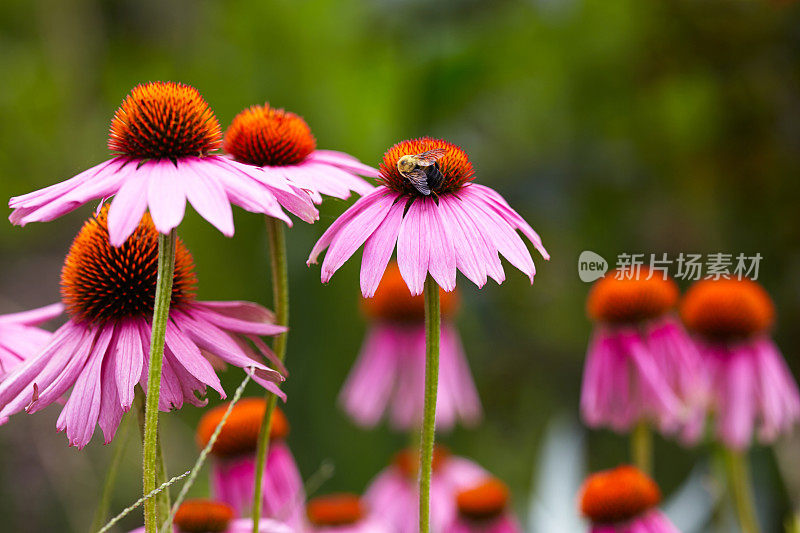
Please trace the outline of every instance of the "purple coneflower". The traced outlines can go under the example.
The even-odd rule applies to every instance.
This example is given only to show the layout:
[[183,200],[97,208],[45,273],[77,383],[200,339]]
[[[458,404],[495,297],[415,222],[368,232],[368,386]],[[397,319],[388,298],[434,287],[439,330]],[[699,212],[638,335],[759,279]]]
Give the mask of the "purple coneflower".
[[[261,398],[244,398],[235,405],[211,450],[215,460],[212,467],[212,485],[215,498],[232,506],[238,514],[246,514],[252,505],[256,466],[256,449],[260,429],[267,403]],[[294,459],[285,441],[289,431],[288,421],[281,410],[275,409],[271,418],[269,447],[263,479],[264,487],[262,501],[265,516],[277,519],[301,531],[304,526],[303,507],[305,500],[303,481]],[[227,409],[227,405],[221,405],[211,410],[202,417],[197,429],[197,442],[200,447],[205,447]]]
[[[36,412],[56,401],[72,387],[72,391],[57,421],[57,430],[66,432],[70,444],[82,449],[90,440],[98,423],[107,443],[111,441],[123,414],[131,408],[137,382],[145,389],[148,375],[152,317],[157,275],[158,232],[146,213],[128,239],[118,248],[110,243],[107,222],[108,208],[104,207],[99,214],[85,223],[71,247],[62,270],[62,299],[70,319],[55,332],[50,342],[36,355],[29,358],[10,373],[0,385],[0,419],[21,411]],[[207,356],[212,356],[245,370],[261,385],[278,394],[281,375],[260,362],[274,355],[259,336],[280,334],[285,328],[272,324],[272,313],[256,304],[245,302],[199,302],[194,295],[197,282],[192,256],[180,240],[176,246],[176,256],[158,409],[165,411],[179,408],[186,402],[200,407],[208,403],[203,397],[208,386],[226,396]]]
[[467,155],[462,149],[444,140],[423,138],[399,142],[387,151],[380,166],[380,186],[359,200],[333,223],[314,246],[307,261],[311,265],[327,247],[321,275],[322,282],[328,282],[337,269],[364,244],[361,268],[361,290],[365,297],[373,297],[396,245],[399,270],[412,295],[425,294],[426,362],[421,450],[420,497],[420,531],[428,531],[430,517],[429,500],[438,378],[440,332],[439,287],[448,292],[454,289],[458,270],[481,288],[489,277],[500,283],[505,279],[500,254],[534,281],[535,267],[529,251],[517,230],[521,231],[545,258],[550,258],[535,231],[493,189],[473,183],[474,171]]
[[592,474],[585,481],[580,494],[580,507],[582,514],[591,521],[591,533],[679,533],[679,531],[657,507],[661,500],[661,492],[653,480],[633,466],[621,466],[613,469]]
[[678,289],[673,280],[642,268],[638,275],[629,277],[621,271],[612,272],[594,284],[587,299],[587,311],[596,326],[588,351],[584,371],[581,398],[581,414],[586,423],[593,427],[609,427],[621,433],[652,424],[668,435],[683,430],[683,439],[690,442],[699,438],[702,419],[706,385],[705,375],[695,347],[674,313],[678,298]]
[[[226,503],[212,500],[200,499],[188,500],[181,504],[175,515],[172,528],[174,533],[251,533],[253,529],[253,523],[251,519],[241,518],[234,518],[236,514],[234,509]],[[261,519],[256,533],[297,533],[299,530],[272,519]],[[141,527],[129,533],[144,533],[146,528]]]
[[[440,139],[423,138],[399,142],[387,151],[380,166],[380,186],[359,200],[333,223],[314,246],[308,261],[313,264],[325,249],[329,248],[322,265],[322,282],[328,282],[334,273],[363,243],[364,249],[361,270],[361,289],[365,297],[373,297],[396,244],[399,269],[413,296],[421,293],[428,272],[442,289],[449,292],[455,288],[457,269],[481,288],[489,276],[500,284],[505,278],[498,252],[533,281],[535,269],[530,253],[516,230],[521,231],[545,258],[550,259],[539,236],[507,203],[495,190],[473,182],[474,171],[466,153],[456,145]],[[430,195],[421,194],[398,169],[398,162],[402,157],[437,150],[442,151],[432,166],[441,176],[440,184],[432,189]]]
[[[394,533],[414,533],[418,531],[418,515],[419,505],[417,479],[419,468],[419,454],[417,450],[406,449],[400,452],[395,456],[393,463],[380,472],[370,484],[365,493],[364,500],[378,517],[389,526]],[[434,449],[431,482],[431,532],[441,533],[446,525],[451,523],[456,517],[456,495],[459,490],[472,486],[489,475],[482,467],[468,459],[452,455],[444,447],[437,445]]]
[[51,332],[35,327],[60,315],[63,311],[63,305],[58,303],[31,310],[4,315],[0,315],[0,379],[12,370],[23,361],[34,355],[49,342],[52,337]]
[[717,437],[729,447],[740,450],[748,447],[757,428],[758,438],[765,443],[771,443],[781,434],[788,433],[800,418],[800,396],[797,385],[779,350],[769,336],[769,332],[774,323],[775,310],[771,298],[760,284],[748,279],[721,279],[696,282],[687,292],[682,302],[681,313],[685,324],[694,334],[705,364],[711,377],[712,410],[715,414]]
[[496,478],[486,478],[479,483],[459,491],[456,495],[457,515],[455,519],[443,529],[443,533],[522,533],[523,530],[509,508],[510,493],[506,485]]
[[373,515],[365,504],[357,495],[346,493],[337,493],[315,498],[309,501],[306,508],[308,519],[311,525],[307,533],[390,533],[391,529],[377,517]]
[[187,199],[199,214],[227,236],[233,236],[234,230],[231,203],[250,211],[264,213],[292,225],[282,207],[309,223],[319,216],[308,194],[279,175],[265,173],[257,168],[210,153],[220,148],[222,141],[220,126],[214,114],[200,94],[192,86],[171,82],[151,82],[135,87],[123,102],[112,120],[108,145],[115,157],[63,182],[10,200],[9,204],[14,210],[9,218],[14,224],[24,225],[29,222],[53,220],[92,200],[114,196],[108,222],[110,242],[118,247],[132,234],[148,207],[157,231],[166,234],[178,226],[184,215]]
[[[396,264],[392,262],[388,267],[373,298],[362,300],[362,308],[370,320],[370,325],[360,354],[340,394],[340,402],[348,414],[359,424],[367,427],[374,426],[387,410],[393,427],[405,430],[418,428],[422,424],[425,371],[425,339],[424,302],[422,296],[411,296]],[[452,321],[458,305],[458,291],[441,292],[441,308],[443,319],[441,335],[440,372],[436,418],[436,427],[440,430],[450,429],[458,419],[468,425],[475,425],[481,418],[481,406],[459,336]]]
[[358,176],[378,177],[378,172],[346,153],[327,150],[316,150],[316,141],[309,127],[302,117],[282,109],[276,109],[266,104],[262,106],[253,106],[239,113],[225,133],[223,147],[236,161],[260,167],[264,174],[279,180],[286,179],[310,193],[314,203],[322,203],[322,194],[346,200],[352,192],[363,195],[373,191],[375,187]]

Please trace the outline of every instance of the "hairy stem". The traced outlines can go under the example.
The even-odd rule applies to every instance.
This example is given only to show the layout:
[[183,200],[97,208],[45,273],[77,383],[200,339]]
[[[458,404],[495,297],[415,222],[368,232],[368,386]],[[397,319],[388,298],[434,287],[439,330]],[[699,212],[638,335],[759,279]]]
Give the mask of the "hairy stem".
[[[270,250],[274,312],[276,325],[288,326],[289,308],[288,272],[285,233],[281,221],[267,216],[266,223]],[[253,522],[253,533],[258,533],[259,522],[261,517],[262,505],[263,478],[269,444],[269,433],[272,415],[277,402],[277,397],[268,391],[265,396],[266,408],[260,429],[257,448],[255,479],[252,514]],[[288,333],[284,333],[275,337],[273,344],[273,350],[277,358],[281,361],[285,359],[288,337]]]
[[435,420],[438,386],[440,331],[440,303],[439,286],[429,274],[426,279],[424,288],[426,343],[426,360],[424,409],[420,445],[419,509],[419,533],[428,533],[430,529],[430,490],[433,452],[435,436]]
[[745,453],[725,448],[725,464],[727,472],[729,488],[737,514],[742,533],[761,533],[756,516],[750,478]]
[[[159,400],[165,337],[171,300],[175,261],[176,232],[174,228],[169,234],[159,234],[158,243],[158,271],[155,297],[149,358],[149,367],[145,405],[143,445],[143,494],[147,494],[157,487],[159,476],[164,474],[158,435]],[[167,519],[169,512],[168,495],[166,490],[157,497],[144,501],[144,520],[146,533],[156,533],[161,522]]]

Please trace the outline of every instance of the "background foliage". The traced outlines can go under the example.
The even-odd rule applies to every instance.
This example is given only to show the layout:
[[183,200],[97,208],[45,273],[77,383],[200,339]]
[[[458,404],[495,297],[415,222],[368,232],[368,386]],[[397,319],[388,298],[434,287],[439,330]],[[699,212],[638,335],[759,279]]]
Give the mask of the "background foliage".
[[[7,198],[63,179],[106,158],[106,131],[114,110],[133,85],[148,80],[179,80],[198,87],[225,127],[241,108],[266,101],[304,115],[322,147],[347,151],[375,166],[386,148],[403,137],[441,135],[469,151],[481,182],[498,189],[540,233],[554,260],[539,261],[535,287],[508,267],[508,282],[479,291],[460,278],[464,301],[459,323],[488,417],[479,430],[459,430],[442,438],[455,452],[473,457],[512,485],[521,512],[532,487],[531,477],[547,423],[559,413],[576,418],[582,361],[590,327],[582,310],[587,288],[576,276],[577,254],[588,248],[612,261],[621,252],[760,252],[763,256],[761,279],[776,299],[780,316],[775,335],[795,371],[800,340],[800,227],[797,208],[800,189],[800,13],[796,6],[762,0],[564,0],[420,2],[404,0],[158,1],[4,0],[0,6],[0,197]],[[357,261],[350,261],[326,287],[319,284],[319,268],[304,266],[312,243],[347,204],[328,200],[317,225],[297,224],[289,234],[292,309],[287,412],[292,424],[291,445],[306,478],[329,458],[337,469],[321,490],[360,490],[408,438],[386,430],[362,431],[353,426],[335,406],[336,394],[358,350],[365,326],[358,312]],[[58,407],[34,417],[19,415],[0,430],[0,515],[9,531],[85,531],[111,451],[98,438],[82,453],[70,448],[54,430]],[[227,240],[191,212],[179,232],[196,256],[201,298],[270,301],[263,219],[238,210],[235,239]],[[0,312],[52,303],[58,296],[59,269],[65,253],[90,207],[55,222],[20,228],[0,224]],[[171,472],[187,469],[196,455],[192,432],[201,410],[190,407],[163,417]],[[659,440],[656,475],[669,493],[708,450],[687,450]],[[790,492],[776,480],[773,456],[761,449],[755,456],[760,498],[775,512],[786,511]],[[627,459],[626,440],[601,431],[588,436],[589,467],[609,467]],[[139,486],[138,445],[131,441],[124,474],[115,493],[113,510],[132,502]],[[231,393],[242,374],[228,371],[224,383]]]

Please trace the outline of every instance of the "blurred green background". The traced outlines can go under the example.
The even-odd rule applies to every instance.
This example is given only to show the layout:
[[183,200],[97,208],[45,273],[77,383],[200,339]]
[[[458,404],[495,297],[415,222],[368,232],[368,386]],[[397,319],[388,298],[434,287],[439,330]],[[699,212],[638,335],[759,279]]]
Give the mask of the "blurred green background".
[[[618,253],[740,252],[763,255],[760,279],[774,296],[780,315],[775,335],[794,371],[800,370],[800,214],[800,9],[788,2],[679,0],[562,0],[425,2],[408,0],[159,1],[3,0],[0,11],[0,198],[21,194],[71,176],[107,158],[106,133],[114,110],[134,84],[150,80],[177,80],[196,86],[226,126],[243,107],[266,101],[304,115],[322,148],[343,150],[376,167],[384,150],[400,139],[423,135],[443,136],[467,149],[481,182],[497,189],[540,233],[553,258],[549,263],[536,258],[538,273],[534,287],[508,265],[508,282],[478,290],[459,277],[464,303],[458,321],[487,416],[482,427],[439,436],[457,453],[473,457],[512,486],[516,507],[524,516],[533,487],[532,476],[547,424],[559,414],[576,419],[582,362],[590,329],[583,307],[588,286],[577,277],[577,256],[586,248],[602,254],[613,264]],[[319,267],[304,265],[312,244],[349,203],[327,199],[316,225],[296,224],[289,234],[292,311],[286,410],[293,427],[289,440],[305,478],[329,458],[336,470],[320,491],[361,490],[408,438],[383,428],[368,432],[354,427],[335,405],[335,397],[359,349],[366,325],[358,312],[358,259],[348,262],[326,287],[319,283]],[[86,531],[111,452],[98,435],[85,451],[70,449],[55,428],[58,406],[35,416],[18,415],[0,429],[0,513],[5,531]],[[196,258],[201,298],[271,301],[263,218],[238,210],[235,239],[226,239],[191,211],[179,231]],[[60,265],[72,239],[93,205],[53,222],[20,228],[0,224],[0,312],[47,304],[58,299]],[[197,455],[192,430],[202,410],[191,407],[162,417],[170,473],[186,471]],[[759,496],[767,502],[773,532],[799,481],[779,482],[772,454],[760,449],[755,454]],[[686,450],[659,439],[656,477],[669,494],[708,450]],[[587,434],[590,468],[605,468],[627,460],[627,440],[605,432]],[[132,440],[111,509],[115,512],[134,500],[139,492],[139,446]],[[243,375],[229,370],[223,381],[231,393]],[[799,448],[797,441],[781,446],[787,462]],[[139,512],[122,523],[129,529],[141,523]],[[203,495],[208,487],[203,474],[193,493]]]

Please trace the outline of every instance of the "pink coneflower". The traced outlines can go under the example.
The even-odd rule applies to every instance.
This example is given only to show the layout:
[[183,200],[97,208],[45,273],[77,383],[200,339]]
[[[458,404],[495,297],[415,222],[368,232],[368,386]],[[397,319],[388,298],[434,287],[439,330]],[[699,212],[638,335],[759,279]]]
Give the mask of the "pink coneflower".
[[40,308],[11,314],[0,315],[0,379],[12,370],[23,361],[34,355],[49,342],[53,334],[36,326],[60,315],[63,311],[63,304],[57,303]]
[[510,494],[506,484],[495,478],[486,478],[479,483],[459,491],[456,495],[457,515],[455,519],[443,529],[444,533],[522,533],[522,528],[509,509]]
[[309,501],[306,510],[308,519],[311,525],[308,533],[387,533],[391,531],[388,526],[375,516],[371,514],[368,508],[357,495],[346,493],[337,493],[315,498]]
[[[400,452],[396,455],[392,464],[380,472],[371,483],[364,496],[365,501],[377,516],[390,526],[391,530],[396,533],[413,533],[418,531],[418,512],[419,506],[417,480],[419,468],[419,454],[417,450],[408,449]],[[443,531],[444,526],[455,520],[456,512],[455,496],[459,490],[471,486],[487,477],[488,473],[480,466],[468,459],[451,455],[446,448],[438,445],[434,448],[431,483],[431,531],[435,533]]]
[[9,205],[14,209],[9,220],[22,226],[29,222],[53,220],[92,200],[114,196],[108,222],[111,244],[118,247],[132,234],[148,207],[157,231],[166,234],[179,225],[184,215],[187,199],[199,214],[227,236],[233,236],[234,230],[231,203],[250,211],[264,213],[292,225],[282,207],[308,222],[316,221],[318,214],[307,193],[280,176],[210,153],[220,148],[222,141],[221,131],[216,117],[197,90],[187,85],[170,82],[151,82],[135,87],[123,102],[112,120],[108,145],[114,157],[66,181],[10,200]]
[[309,127],[302,117],[282,109],[276,109],[266,104],[262,106],[252,106],[237,115],[226,132],[223,145],[224,150],[240,162],[260,167],[264,174],[279,180],[287,179],[310,193],[314,203],[322,203],[322,195],[345,199],[353,192],[363,196],[376,188],[359,176],[378,177],[377,171],[345,153],[326,150],[316,150],[316,141]]
[[681,305],[681,315],[688,328],[696,335],[697,343],[711,377],[712,410],[716,416],[716,432],[719,439],[731,448],[742,449],[749,446],[756,428],[760,440],[765,443],[773,442],[779,435],[789,432],[800,419],[800,396],[797,385],[778,348],[769,337],[769,332],[774,323],[775,311],[771,298],[759,284],[749,279],[700,280],[688,290]]
[[[223,502],[203,499],[194,499],[183,502],[176,512],[173,522],[173,533],[253,533],[253,520],[244,518],[235,519],[235,510],[229,505]],[[258,533],[297,533],[298,530],[278,521],[270,519],[263,519],[259,521]],[[146,528],[141,527],[129,533],[144,533]]]
[[[244,398],[234,406],[211,451],[215,459],[212,469],[212,482],[214,497],[229,504],[240,514],[245,514],[252,507],[256,465],[255,455],[259,432],[267,404],[263,398]],[[303,481],[291,452],[285,442],[289,429],[288,421],[281,410],[275,409],[271,418],[269,448],[263,480],[264,486],[262,504],[266,516],[278,519],[300,530],[303,525],[303,507],[305,500]],[[205,447],[227,408],[226,404],[211,410],[202,417],[197,430],[198,446]]]
[[[367,427],[374,426],[388,409],[392,426],[404,430],[418,427],[422,423],[425,370],[425,341],[424,304],[422,296],[411,296],[395,262],[391,262],[373,298],[362,300],[363,310],[371,322],[359,357],[340,394],[340,402],[348,414],[359,424]],[[440,351],[440,375],[436,419],[436,427],[441,430],[450,429],[458,419],[469,426],[477,423],[481,416],[481,405],[458,334],[452,320],[458,306],[458,294],[455,290],[449,293],[441,292],[441,308],[443,316]]]
[[591,533],[679,533],[678,529],[656,508],[661,500],[661,493],[654,481],[633,466],[621,466],[613,469],[592,474],[585,481],[580,494],[580,509],[582,514],[591,521]]
[[[643,268],[638,276],[628,277],[621,272],[612,272],[594,284],[587,299],[587,309],[596,326],[588,351],[584,372],[581,399],[581,413],[587,424],[593,427],[605,426],[621,432],[628,432],[636,425],[643,422],[655,424],[662,432],[669,433],[685,428],[690,416],[702,419],[701,405],[704,399],[705,379],[696,349],[674,314],[679,291],[673,280]],[[692,424],[691,431],[684,434],[684,438],[691,441],[699,436],[700,424]]]
[[[144,216],[129,238],[119,247],[111,246],[107,223],[108,208],[103,208],[99,214],[85,223],[72,245],[62,270],[62,299],[70,318],[53,336],[49,344],[10,373],[0,385],[0,419],[25,409],[29,414],[38,411],[56,401],[72,386],[72,391],[57,421],[57,430],[66,432],[70,444],[82,448],[91,440],[96,424],[100,425],[107,444],[113,437],[123,413],[130,409],[137,382],[146,390],[153,306],[157,274],[158,233],[148,214]],[[167,327],[159,407],[163,411],[180,408],[186,402],[201,407],[208,402],[202,398],[208,385],[225,397],[221,384],[206,355],[248,370],[255,381],[277,394],[281,394],[275,383],[283,380],[278,372],[265,366],[261,361],[272,354],[259,335],[277,335],[286,329],[272,324],[272,313],[258,305],[246,302],[197,302],[193,293],[197,284],[192,257],[180,240],[177,245],[169,320]]]
[[[361,290],[365,297],[373,297],[396,244],[400,272],[413,295],[421,294],[428,272],[445,292],[455,289],[457,269],[481,288],[489,276],[500,284],[505,278],[498,252],[533,281],[535,269],[530,253],[515,230],[520,230],[545,258],[550,259],[538,235],[507,203],[497,192],[485,186],[473,183],[474,171],[466,153],[459,147],[444,140],[423,138],[399,142],[387,151],[380,166],[380,186],[360,199],[331,225],[312,249],[307,263],[315,263],[322,252],[329,247],[322,265],[322,282],[327,283],[338,268],[363,244],[364,248],[361,270]],[[403,157],[435,151],[436,161],[416,171],[435,173],[435,183],[427,196],[415,188],[409,178],[400,173],[398,163]]]

